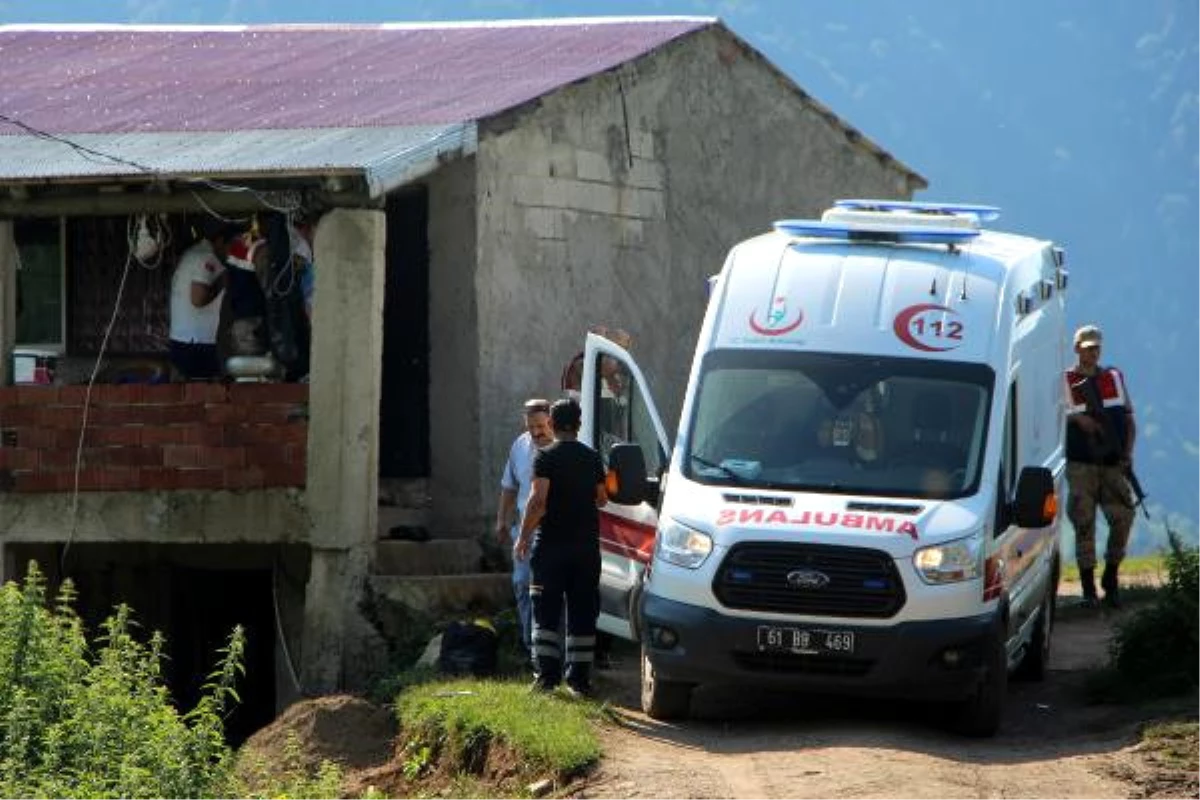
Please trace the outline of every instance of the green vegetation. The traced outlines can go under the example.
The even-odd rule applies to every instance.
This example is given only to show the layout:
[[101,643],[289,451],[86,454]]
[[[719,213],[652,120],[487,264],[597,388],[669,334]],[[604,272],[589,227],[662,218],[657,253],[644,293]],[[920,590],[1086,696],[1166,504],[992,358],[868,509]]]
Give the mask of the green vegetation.
[[236,776],[232,779],[228,796],[246,798],[271,798],[275,800],[286,800],[290,798],[339,798],[343,776],[342,770],[332,761],[323,760],[315,770],[307,767],[301,752],[301,743],[296,733],[290,732],[287,737],[280,763],[268,764],[261,758],[241,758],[237,767]]
[[73,584],[66,580],[51,602],[37,563],[31,563],[23,586],[13,581],[0,587],[0,797],[119,798],[192,797],[336,797],[341,775],[327,762],[309,776],[295,757],[295,746],[266,780],[250,784],[233,775],[233,754],[225,742],[223,719],[239,700],[235,684],[243,674],[244,632],[235,627],[194,708],[182,714],[173,704],[161,672],[167,642],[159,632],[150,633],[147,643],[140,641],[131,609],[121,605],[101,624],[101,632],[90,646],[74,604]]
[[1200,678],[1200,634],[1197,623],[1200,613],[1200,556],[1196,547],[1186,547],[1173,536],[1170,541],[1171,549],[1166,558],[1167,580],[1149,605],[1138,609],[1118,623],[1110,647],[1110,665],[1095,676],[1089,687],[1094,696],[1107,700],[1136,700],[1184,693],[1195,689]]
[[1153,750],[1157,758],[1166,766],[1195,774],[1200,768],[1200,749],[1198,745],[1198,728],[1196,720],[1163,722],[1149,725],[1142,731],[1142,745]]
[[[1156,576],[1161,580],[1165,575],[1167,570],[1165,556],[1161,553],[1145,555],[1126,558],[1121,564],[1120,571],[1122,579],[1137,578],[1144,576]],[[1077,564],[1072,561],[1063,565],[1061,575],[1062,581],[1079,582],[1079,573]]]
[[410,687],[394,701],[405,741],[404,766],[405,776],[416,777],[436,763],[458,772],[478,775],[486,769],[490,748],[497,744],[517,754],[531,774],[549,772],[561,777],[574,775],[596,762],[601,753],[591,723],[603,710],[594,703],[576,701],[554,694],[531,693],[525,684],[508,681],[466,679],[425,683]]

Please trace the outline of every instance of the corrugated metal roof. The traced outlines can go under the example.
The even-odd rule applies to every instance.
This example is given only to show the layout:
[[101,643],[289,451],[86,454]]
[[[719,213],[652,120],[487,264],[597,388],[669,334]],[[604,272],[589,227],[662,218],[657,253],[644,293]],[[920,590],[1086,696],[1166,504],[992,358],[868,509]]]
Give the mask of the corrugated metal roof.
[[[144,171],[133,165],[140,165],[163,178],[205,175],[212,178],[258,176],[264,177],[319,173],[362,173],[373,197],[432,172],[445,155],[473,153],[477,144],[475,123],[448,125],[366,128],[346,128],[180,133],[71,134],[70,139],[78,148],[41,137],[21,136],[0,138],[0,178],[11,181],[57,179],[75,180],[136,175]],[[121,162],[97,154],[120,154]]]
[[[636,17],[365,25],[172,26],[71,25],[0,25],[0,182],[137,176],[148,169],[174,176],[305,175],[346,170],[362,172],[374,197],[434,169],[440,157],[475,151],[477,122],[644,55],[675,39],[721,23],[708,17]],[[889,157],[822,107],[827,115],[869,149]],[[54,137],[119,157],[115,160],[70,147]]]
[[464,25],[282,26],[143,28],[135,26],[81,29],[77,26],[0,26],[0,106],[4,114],[51,133],[109,133],[375,127],[458,123],[479,120],[640,56],[678,37],[717,22],[709,18],[631,18]]

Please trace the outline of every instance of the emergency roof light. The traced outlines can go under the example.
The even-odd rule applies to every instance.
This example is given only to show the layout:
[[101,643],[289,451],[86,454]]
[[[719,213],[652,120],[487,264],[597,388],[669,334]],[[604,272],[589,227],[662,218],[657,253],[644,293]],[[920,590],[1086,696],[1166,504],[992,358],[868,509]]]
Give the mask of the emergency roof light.
[[974,218],[976,223],[993,221],[999,218],[1000,209],[994,206],[958,203],[942,203],[869,199],[844,199],[835,201],[834,208],[863,211],[896,212],[906,212],[914,214],[939,215],[960,215]]
[[839,220],[782,220],[774,222],[774,229],[783,234],[794,237],[841,240],[855,242],[934,244],[954,245],[968,241],[978,236],[980,232],[977,228],[960,228],[947,226],[909,225],[895,222],[885,223],[870,221]]

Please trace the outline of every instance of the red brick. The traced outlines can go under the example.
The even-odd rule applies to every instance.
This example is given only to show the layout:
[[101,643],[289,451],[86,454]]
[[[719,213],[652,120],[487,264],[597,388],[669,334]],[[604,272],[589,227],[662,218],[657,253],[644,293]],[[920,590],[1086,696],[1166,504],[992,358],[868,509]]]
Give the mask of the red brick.
[[259,404],[298,403],[307,403],[309,385],[296,383],[234,383],[229,388],[230,401],[255,405]]
[[247,463],[263,466],[277,464],[288,464],[287,453],[287,445],[261,443],[247,449]]
[[275,427],[274,437],[274,441],[290,444],[306,446],[308,439],[308,428],[307,423],[290,423],[284,425]]
[[233,468],[243,467],[247,461],[247,453],[244,447],[200,447],[199,452],[200,465],[212,467]]
[[261,404],[246,407],[245,418],[248,422],[282,424],[288,423],[290,406],[286,404]]
[[205,404],[216,403],[222,403],[227,401],[227,389],[222,383],[185,383],[183,397],[184,402]]
[[133,467],[121,466],[106,468],[101,479],[103,488],[110,491],[131,490],[138,488],[139,480],[139,470]]
[[78,428],[83,421],[82,409],[75,407],[49,406],[43,406],[38,409],[37,426],[45,428]]
[[163,465],[169,468],[187,468],[207,466],[201,458],[201,448],[194,445],[168,444],[163,447]]
[[25,406],[5,405],[0,407],[0,422],[5,427],[33,426],[37,424],[39,409],[35,406]]
[[287,459],[288,463],[295,464],[306,465],[307,459],[307,445],[288,444],[287,446]]
[[59,387],[53,386],[17,386],[16,402],[20,405],[50,405],[58,403]]
[[24,427],[16,429],[17,446],[35,448],[55,447],[56,443],[56,436],[59,431],[37,427]]
[[0,407],[18,404],[18,387],[0,387]]
[[130,384],[97,384],[92,387],[91,402],[97,405],[107,405],[111,406],[136,404],[140,394],[137,386]]
[[157,409],[161,422],[166,424],[177,423],[196,423],[205,421],[205,406],[198,403],[177,403],[175,404],[162,404],[153,407]]
[[184,395],[185,384],[177,383],[171,384],[162,384],[146,385],[142,387],[142,394],[143,402],[149,404],[172,404],[181,402]]
[[38,466],[39,451],[34,449],[14,447],[0,447],[0,469],[21,470],[35,470]]
[[205,405],[205,421],[212,424],[224,424],[242,422],[247,412],[247,407],[228,403],[213,403]]
[[[78,480],[78,487],[80,491],[101,491],[105,489],[105,485],[107,469],[99,468],[86,468],[79,471]],[[72,491],[74,487],[75,476],[73,471],[57,473],[59,491]]]
[[303,465],[289,464],[271,464],[263,466],[264,486],[304,486],[306,479],[306,470]]
[[86,444],[99,446],[120,445],[137,445],[141,443],[142,426],[126,425],[128,426],[89,426],[86,435]]
[[20,473],[15,476],[15,491],[20,492],[54,492],[58,490],[56,473],[47,473],[35,472],[33,473]]
[[175,469],[170,469],[159,467],[143,467],[138,472],[138,488],[145,490],[173,490],[179,488],[179,471]]
[[225,470],[224,485],[226,489],[255,489],[264,487],[264,474],[261,468],[254,466],[250,466],[242,468]]
[[143,445],[170,445],[185,444],[187,431],[185,426],[146,425],[141,428],[140,435],[140,440]]
[[38,469],[48,472],[74,469],[77,453],[75,448],[52,448],[38,450]]
[[225,445],[224,426],[202,423],[179,426],[183,432],[183,439],[186,444],[209,446],[220,446]]
[[178,488],[185,489],[220,489],[225,487],[224,469],[200,468],[193,469],[179,469],[178,474]]

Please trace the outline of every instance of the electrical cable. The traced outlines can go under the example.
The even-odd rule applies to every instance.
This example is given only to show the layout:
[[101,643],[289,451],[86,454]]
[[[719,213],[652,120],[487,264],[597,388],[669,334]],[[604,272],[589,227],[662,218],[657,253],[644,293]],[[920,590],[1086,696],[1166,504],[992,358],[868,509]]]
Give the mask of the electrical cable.
[[122,297],[131,267],[135,260],[134,252],[135,242],[127,227],[127,254],[111,315],[102,340],[87,386],[85,393],[74,467],[72,498],[70,508],[68,534],[61,553],[59,566],[61,574],[66,575],[66,558],[77,530],[80,475],[82,464],[82,454],[87,427],[92,391],[103,360],[112,331],[119,315]]
[[283,627],[278,595],[278,586],[277,575],[282,570],[279,564],[280,557],[277,553],[272,568],[272,598],[276,631],[287,667],[288,673],[297,694],[303,696],[303,690],[294,665]]

